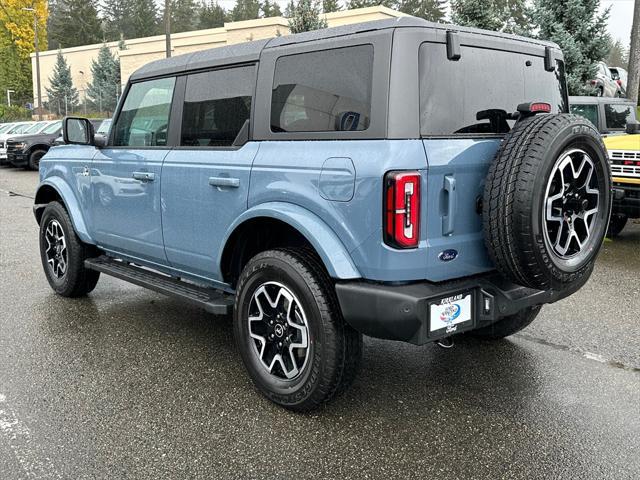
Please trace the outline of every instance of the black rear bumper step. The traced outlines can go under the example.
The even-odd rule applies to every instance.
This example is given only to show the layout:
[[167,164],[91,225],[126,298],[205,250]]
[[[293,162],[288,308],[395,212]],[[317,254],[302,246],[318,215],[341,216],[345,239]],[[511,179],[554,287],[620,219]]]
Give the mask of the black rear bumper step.
[[202,308],[211,313],[218,315],[226,315],[231,313],[234,302],[233,295],[211,288],[203,287],[148,270],[139,266],[103,256],[85,260],[85,267],[129,282],[169,296],[175,297]]

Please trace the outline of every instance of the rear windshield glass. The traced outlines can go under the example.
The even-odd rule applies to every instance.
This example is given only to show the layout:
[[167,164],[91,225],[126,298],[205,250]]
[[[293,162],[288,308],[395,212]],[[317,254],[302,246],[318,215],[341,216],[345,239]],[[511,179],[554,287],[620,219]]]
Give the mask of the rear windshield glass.
[[592,123],[598,128],[598,106],[594,104],[575,104],[570,106],[570,112],[574,114],[579,115],[587,119]]
[[505,119],[505,114],[515,112],[519,103],[536,101],[551,103],[553,113],[568,111],[563,62],[558,61],[555,71],[549,72],[544,69],[544,58],[525,54],[466,46],[461,46],[461,57],[457,62],[447,59],[446,44],[425,43],[420,46],[419,57],[421,134],[426,135],[445,136],[461,134],[500,134],[508,132],[515,122]]
[[635,118],[632,107],[630,105],[604,104],[605,113],[605,117],[607,128],[625,130],[627,123],[631,123]]
[[373,60],[373,45],[363,45],[337,49],[318,51],[282,57],[277,60],[274,78],[271,108],[271,128],[273,132],[348,131],[359,131],[368,129],[370,115]]

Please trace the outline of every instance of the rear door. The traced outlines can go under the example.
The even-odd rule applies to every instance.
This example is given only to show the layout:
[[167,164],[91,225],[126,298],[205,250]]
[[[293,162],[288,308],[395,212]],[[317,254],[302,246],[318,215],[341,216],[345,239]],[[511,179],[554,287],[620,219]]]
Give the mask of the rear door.
[[87,174],[91,176],[91,200],[93,237],[101,247],[125,255],[150,261],[161,265],[166,264],[161,227],[160,181],[162,162],[169,152],[168,137],[168,128],[176,77],[168,77],[133,83],[130,87],[113,129],[109,145],[98,151]]
[[166,157],[162,170],[162,223],[166,256],[172,267],[209,279],[222,280],[216,261],[224,235],[235,219],[246,209],[251,165],[259,147],[258,143],[248,142],[252,101],[255,88],[256,65],[245,65],[190,74],[182,78],[181,98],[177,99],[182,118],[179,145]]

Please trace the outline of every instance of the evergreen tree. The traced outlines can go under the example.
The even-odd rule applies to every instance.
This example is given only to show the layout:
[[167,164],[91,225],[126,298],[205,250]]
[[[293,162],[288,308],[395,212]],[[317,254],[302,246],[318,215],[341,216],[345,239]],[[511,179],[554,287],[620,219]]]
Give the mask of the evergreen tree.
[[53,72],[53,75],[49,78],[50,86],[46,88],[47,101],[45,103],[50,111],[55,111],[60,115],[64,115],[79,105],[79,100],[78,92],[72,83],[71,70],[60,50],[59,50]]
[[362,8],[380,5],[385,6],[393,9],[396,5],[396,0],[348,0],[347,5],[349,9],[353,9]]
[[295,5],[294,0],[289,0],[284,12],[284,17],[286,18],[290,18],[293,16],[295,9]]
[[342,10],[338,0],[324,0],[322,3],[324,13],[329,13],[338,11]]
[[315,0],[299,0],[297,4],[293,8],[292,16],[290,17],[288,22],[291,33],[298,33],[320,29],[327,27],[327,23],[325,18],[321,16],[320,8],[318,4]]
[[260,17],[260,4],[258,0],[237,0],[235,5],[231,12],[232,21],[240,21],[247,20],[256,19]]
[[156,34],[158,29],[159,19],[157,15],[157,8],[154,0],[129,0],[128,8],[131,16],[131,30],[132,38],[137,38],[151,36]]
[[199,15],[199,28],[204,29],[222,27],[227,18],[227,12],[215,1],[211,1],[208,3],[202,3]]
[[525,0],[452,0],[451,4],[452,14],[452,22],[456,24],[489,30],[526,35],[530,34],[532,27],[531,17],[532,13]]
[[102,40],[101,29],[101,23],[98,15],[97,0],[56,0],[49,2],[48,34],[49,49],[65,48],[98,43]]
[[263,17],[266,18],[272,17],[281,16],[282,14],[279,4],[274,0],[271,2],[268,0],[264,0],[261,6],[262,14]]
[[191,31],[198,28],[199,14],[199,6],[196,2],[196,0],[171,0],[171,29],[172,33]]
[[114,112],[121,84],[120,71],[120,64],[118,59],[105,44],[100,48],[97,58],[92,61],[91,67],[92,81],[87,89],[87,97],[91,106],[98,112]]
[[446,0],[400,0],[398,7],[399,11],[434,22],[443,22],[445,18],[446,8]]
[[130,0],[104,0],[102,11],[103,18],[104,40],[112,41],[116,41],[123,38],[135,38],[135,31],[132,7]]
[[609,52],[605,58],[607,65],[611,67],[621,67],[628,70],[628,55],[629,51],[625,48],[623,43],[618,39],[610,45]]
[[567,83],[570,95],[580,95],[588,92],[585,86],[588,79],[593,78],[596,70],[596,63],[605,57],[611,40],[607,32],[607,23],[609,15],[608,7],[603,13],[599,13],[599,0],[537,0],[535,7],[535,18],[539,27],[539,38],[556,42],[562,49],[564,56],[567,75]]

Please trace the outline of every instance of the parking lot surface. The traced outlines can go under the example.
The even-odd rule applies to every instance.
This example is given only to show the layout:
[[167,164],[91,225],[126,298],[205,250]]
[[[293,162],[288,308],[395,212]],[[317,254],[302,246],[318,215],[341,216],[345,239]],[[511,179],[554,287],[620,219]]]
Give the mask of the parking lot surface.
[[483,342],[462,338],[446,351],[432,344],[421,347],[366,338],[363,368],[353,387],[336,401],[309,415],[293,414],[275,406],[254,391],[233,344],[231,318],[213,316],[179,302],[105,276],[88,298],[72,300],[54,296],[41,271],[36,226],[31,209],[38,174],[0,167],[0,479],[163,478],[371,478],[640,479],[640,223],[628,227],[618,239],[606,242],[592,279],[577,295],[545,308],[537,320],[520,334],[500,342]]

